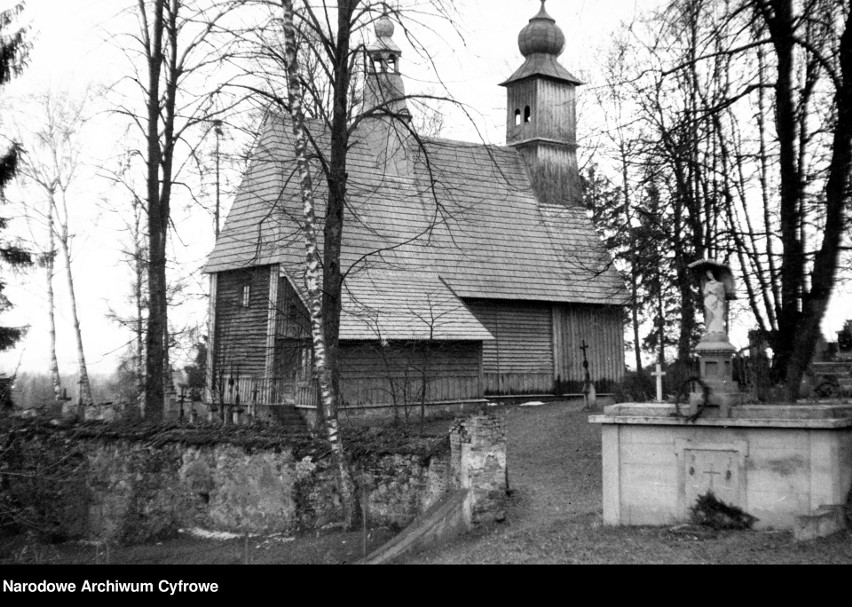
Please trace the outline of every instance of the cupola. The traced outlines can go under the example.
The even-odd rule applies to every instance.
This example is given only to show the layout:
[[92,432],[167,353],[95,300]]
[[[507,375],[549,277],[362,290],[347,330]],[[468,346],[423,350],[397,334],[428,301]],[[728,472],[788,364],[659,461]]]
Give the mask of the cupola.
[[375,111],[381,114],[390,114],[410,121],[410,113],[406,105],[404,85],[400,71],[401,50],[392,39],[396,27],[386,13],[374,22],[375,40],[366,47],[367,60],[364,99],[364,112]]
[[564,50],[566,39],[564,33],[545,9],[545,0],[541,0],[541,8],[521,30],[518,36],[518,48],[525,61],[502,85],[507,89],[506,143],[519,150],[527,165],[533,188],[541,202],[549,204],[566,204],[579,202],[579,180],[576,157],[576,87],[582,83],[559,63],[558,57]]

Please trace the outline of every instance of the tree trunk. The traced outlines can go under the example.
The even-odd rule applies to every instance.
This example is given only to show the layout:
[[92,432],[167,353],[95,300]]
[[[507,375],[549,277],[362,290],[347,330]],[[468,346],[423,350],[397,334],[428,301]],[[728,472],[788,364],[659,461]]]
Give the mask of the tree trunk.
[[833,131],[832,152],[825,192],[825,224],[822,244],[815,257],[810,289],[803,298],[803,313],[792,340],[792,346],[786,367],[785,398],[788,402],[794,402],[798,398],[802,378],[813,354],[820,332],[820,328],[836,279],[836,275],[846,223],[845,206],[848,200],[849,177],[852,172],[852,12],[847,12],[844,31],[841,37],[839,53],[839,81],[836,86],[834,99],[837,110],[837,120]]
[[773,367],[777,379],[786,380],[788,363],[794,347],[798,325],[801,318],[801,290],[805,267],[805,262],[799,230],[801,219],[801,198],[802,188],[796,154],[797,132],[796,105],[793,99],[794,71],[794,27],[791,0],[771,0],[772,11],[764,7],[763,14],[770,33],[777,60],[777,75],[775,85],[775,121],[779,147],[780,181],[780,226],[783,261],[781,268],[781,311],[778,317],[779,330],[773,343],[775,354]]
[[148,247],[149,256],[148,266],[149,309],[145,345],[146,366],[144,418],[153,422],[161,421],[164,414],[164,386],[163,375],[164,351],[163,334],[167,318],[166,299],[165,254],[167,223],[163,223],[160,195],[160,173],[161,151],[159,135],[160,105],[160,79],[163,60],[164,0],[155,0],[153,11],[152,37],[149,42],[147,55],[148,67],[146,155],[147,171],[146,179],[147,197]]
[[80,380],[80,394],[83,406],[92,406],[93,401],[82,339],[81,326],[79,321],[73,277],[71,267],[71,261],[68,243],[68,232],[67,223],[63,222],[60,226],[59,242],[66,268],[66,277],[69,294],[71,315],[76,341]]
[[632,251],[630,259],[631,311],[631,319],[634,341],[634,352],[636,371],[639,376],[643,375],[643,368],[641,359],[640,336],[640,330],[638,314],[639,305],[638,268],[638,254],[637,245],[631,222],[630,195],[627,154],[623,138],[619,144],[624,201],[625,226],[629,234],[629,240]]
[[[317,225],[314,192],[307,154],[307,138],[301,101],[301,90],[296,62],[296,44],[297,32],[294,22],[292,0],[282,0],[288,84],[288,96],[302,200],[306,254],[306,270],[314,359],[318,378],[324,425],[332,456],[345,525],[352,529],[358,523],[358,510],[354,486],[339,431],[338,417],[337,362],[337,338],[339,325],[341,276],[340,267],[340,236],[342,232],[343,200],[337,196],[345,195],[345,164],[335,164],[335,156],[332,152],[332,174],[344,178],[344,183],[330,189],[325,222],[324,273],[317,240]],[[344,35],[348,39],[350,11],[339,10],[339,19],[344,21],[346,33],[338,32],[338,40]],[[345,105],[339,109],[338,100],[345,100],[349,80],[341,96],[335,95],[335,119],[339,111],[346,112]],[[340,144],[340,133],[332,132],[332,147]],[[345,67],[349,52],[337,56]]]
[[53,284],[53,277],[55,265],[55,238],[54,229],[53,196],[51,192],[47,207],[48,242],[47,255],[45,261],[46,281],[48,305],[48,314],[50,345],[50,371],[54,389],[54,397],[57,402],[62,398],[61,382],[56,351],[55,306]]
[[135,360],[134,364],[137,384],[137,403],[140,407],[144,405],[145,384],[144,315],[144,282],[145,260],[145,250],[143,242],[144,236],[141,231],[142,211],[139,207],[134,206],[134,237],[135,241],[134,262],[134,296],[136,309],[135,326]]

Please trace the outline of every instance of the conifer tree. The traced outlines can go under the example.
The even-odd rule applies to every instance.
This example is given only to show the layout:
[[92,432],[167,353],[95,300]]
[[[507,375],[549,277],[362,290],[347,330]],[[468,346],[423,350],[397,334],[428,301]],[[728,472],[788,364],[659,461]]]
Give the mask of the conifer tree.
[[[23,3],[20,3],[0,13],[0,88],[19,74],[23,67],[27,56],[27,44],[24,36],[25,32],[23,28],[15,28],[15,19],[23,9]],[[0,151],[0,205],[5,203],[4,189],[15,176],[20,148],[19,142],[9,142],[5,151]],[[8,268],[21,268],[32,263],[31,255],[16,244],[0,237],[0,258]],[[22,337],[22,329],[13,327],[0,326],[0,350],[5,350],[13,346]],[[6,283],[4,277],[0,276],[0,313],[12,305],[3,293]],[[0,233],[7,228],[8,218],[0,216]]]

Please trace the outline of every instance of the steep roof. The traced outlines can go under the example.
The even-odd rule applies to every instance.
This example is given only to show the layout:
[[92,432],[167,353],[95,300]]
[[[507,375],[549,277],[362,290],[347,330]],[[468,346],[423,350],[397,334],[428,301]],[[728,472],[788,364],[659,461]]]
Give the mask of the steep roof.
[[[512,148],[426,138],[419,146],[411,137],[400,143],[379,145],[383,137],[395,138],[382,120],[369,120],[355,133],[348,159],[348,197],[341,264],[349,272],[341,329],[341,338],[376,338],[375,324],[385,339],[411,338],[414,328],[439,312],[446,325],[435,338],[486,339],[490,336],[463,305],[449,303],[455,298],[481,298],[605,304],[624,303],[624,287],[583,208],[540,205],[536,199],[520,154]],[[270,113],[264,124],[246,175],[204,270],[209,273],[279,262],[300,291],[304,290],[304,243],[300,227],[301,206],[289,119]],[[316,162],[314,176],[319,221],[323,220],[326,183]],[[319,150],[328,150],[327,134],[316,125],[310,126]],[[375,150],[387,147],[392,159],[380,158]]]

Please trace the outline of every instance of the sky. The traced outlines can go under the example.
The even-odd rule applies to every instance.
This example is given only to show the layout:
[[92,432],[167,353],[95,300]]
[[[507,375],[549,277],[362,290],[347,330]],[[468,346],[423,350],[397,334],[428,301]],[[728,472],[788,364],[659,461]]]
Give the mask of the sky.
[[[502,144],[505,140],[505,89],[499,86],[523,61],[517,47],[517,33],[539,9],[539,0],[462,0],[453,3],[457,13],[454,25],[439,23],[426,37],[432,59],[441,78],[441,84],[429,72],[425,61],[397,38],[403,49],[401,65],[408,92],[441,93],[442,85],[465,107],[471,119],[448,110],[441,135],[448,138]],[[77,191],[72,218],[74,267],[89,373],[110,374],[131,337],[127,331],[105,318],[111,308],[128,310],[129,270],[120,262],[123,240],[117,215],[108,208],[118,204],[116,191],[103,190],[97,166],[115,153],[117,132],[108,116],[98,114],[86,136],[87,154],[92,164],[82,179],[85,185]],[[22,76],[3,90],[2,97],[16,97],[46,86],[80,92],[90,85],[111,83],[128,74],[127,61],[115,36],[135,25],[131,18],[115,16],[121,3],[114,0],[28,0],[26,14],[32,28],[30,64]],[[564,32],[567,45],[559,61],[589,86],[596,85],[595,63],[619,22],[632,20],[639,11],[654,5],[656,0],[548,0],[547,10]],[[6,294],[17,307],[3,316],[4,324],[30,325],[29,334],[14,351],[0,354],[0,374],[18,370],[47,372],[48,349],[46,304],[43,272],[35,271],[10,279]],[[187,323],[202,326],[206,322],[205,281],[198,271],[213,244],[209,214],[178,204],[174,253],[191,279],[185,304],[175,313]],[[58,356],[62,373],[76,372],[76,350],[62,284],[58,283]],[[849,308],[836,299],[822,328],[829,336],[841,329]],[[230,176],[223,190],[232,190],[239,176]],[[581,87],[579,129],[582,137],[583,119]],[[852,294],[847,286],[845,304],[852,300]],[[12,3],[0,0],[0,8]]]

